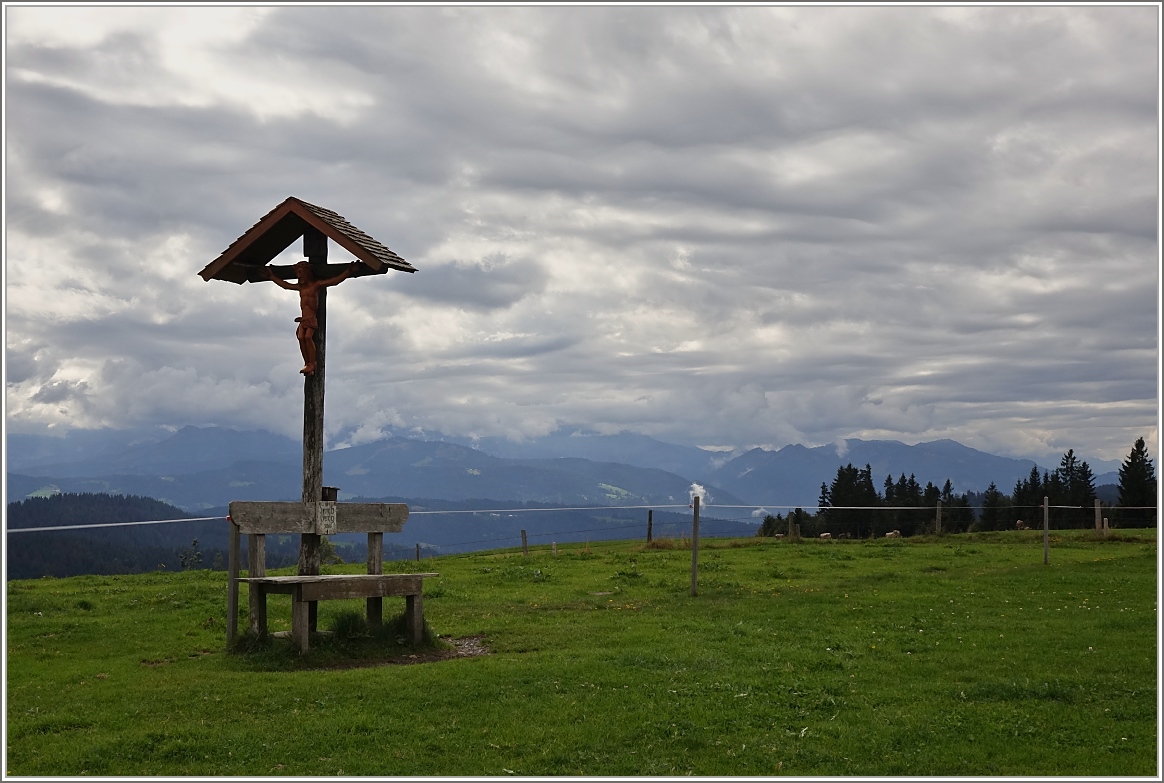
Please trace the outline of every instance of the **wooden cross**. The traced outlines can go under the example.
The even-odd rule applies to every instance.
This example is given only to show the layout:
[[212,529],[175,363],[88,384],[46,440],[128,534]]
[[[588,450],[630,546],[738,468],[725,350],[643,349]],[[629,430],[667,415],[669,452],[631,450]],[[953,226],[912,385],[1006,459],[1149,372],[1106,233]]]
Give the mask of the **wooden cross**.
[[[294,524],[288,529],[301,531],[298,569],[300,575],[319,575],[321,536],[332,532],[365,531],[398,532],[408,512],[402,504],[336,504],[336,493],[325,494],[323,484],[324,408],[327,288],[318,291],[317,322],[314,338],[317,365],[313,374],[304,375],[302,502],[298,503],[231,503],[231,516],[237,523],[235,508],[252,519]],[[303,252],[316,280],[330,280],[348,267],[327,263],[327,239],[332,239],[362,262],[354,276],[384,274],[390,269],[412,273],[417,271],[402,258],[330,210],[290,197],[272,210],[199,273],[204,280],[219,279],[239,284],[267,280],[268,270],[283,280],[294,275],[293,267],[267,265],[297,239],[303,237]]]

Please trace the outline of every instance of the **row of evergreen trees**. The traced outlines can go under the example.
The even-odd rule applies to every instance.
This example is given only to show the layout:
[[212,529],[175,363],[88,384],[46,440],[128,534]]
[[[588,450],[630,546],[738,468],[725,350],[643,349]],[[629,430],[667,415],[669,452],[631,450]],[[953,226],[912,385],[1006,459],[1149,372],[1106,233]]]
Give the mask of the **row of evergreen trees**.
[[858,471],[851,463],[839,469],[831,485],[821,484],[819,519],[835,536],[837,531],[857,537],[876,537],[896,529],[906,536],[936,531],[937,507],[941,502],[941,532],[965,532],[975,518],[967,494],[954,494],[949,478],[940,489],[929,481],[923,488],[912,473],[908,478],[902,473],[896,481],[888,474],[883,484],[883,493],[875,488],[870,465]]
[[[1097,497],[1093,473],[1086,461],[1079,462],[1071,449],[1067,451],[1055,472],[1043,471],[1041,476],[1036,466],[1026,478],[1017,481],[1011,495],[1004,495],[993,482],[982,495],[982,505],[976,527],[983,530],[1013,529],[1021,519],[1028,528],[1041,527],[1043,498],[1048,499],[1050,524],[1057,528],[1086,528],[1095,526],[1094,503]],[[1108,518],[1111,526],[1130,528],[1157,527],[1157,483],[1153,464],[1147,453],[1144,439],[1139,437],[1119,470],[1118,501],[1116,507],[1101,502],[1101,515]]]
[[[781,514],[766,516],[756,535],[769,536],[790,532],[795,524],[804,536],[815,536],[822,532],[857,538],[878,537],[897,529],[904,537],[936,531],[938,506],[941,502],[941,531],[947,533],[985,530],[1014,529],[1020,521],[1029,528],[1041,527],[1043,499],[1048,497],[1050,524],[1057,529],[1093,527],[1094,523],[1095,481],[1091,467],[1068,449],[1055,471],[1041,471],[1035,466],[1027,477],[1018,481],[1010,495],[1003,494],[993,482],[979,497],[982,504],[976,515],[969,493],[955,494],[948,478],[940,489],[928,481],[923,488],[914,476],[886,477],[881,493],[875,486],[870,465],[858,470],[851,463],[839,469],[831,484],[821,483],[818,514],[809,514],[798,508],[785,519]],[[1101,513],[1113,527],[1156,527],[1157,521],[1155,470],[1142,437],[1138,439],[1119,470],[1118,506],[1101,503]]]
[[890,474],[884,481],[884,493],[878,491],[874,483],[870,464],[859,470],[850,463],[839,469],[831,484],[822,483],[817,514],[810,514],[797,507],[786,519],[780,514],[766,516],[756,535],[772,536],[798,529],[802,536],[814,537],[825,531],[836,537],[862,538],[879,537],[892,530],[898,530],[904,536],[932,533],[937,529],[937,506],[941,503],[941,532],[966,532],[975,519],[968,494],[955,494],[948,478],[941,489],[929,482],[923,487],[912,473],[908,478],[903,474],[895,481]]
[[1002,493],[992,481],[984,493],[977,528],[984,530],[1014,529],[1020,522],[1030,528],[1041,527],[1044,498],[1048,499],[1050,524],[1056,528],[1082,528],[1094,526],[1094,504],[1096,493],[1093,473],[1086,461],[1080,462],[1071,448],[1063,457],[1059,467],[1051,472],[1033,467],[1026,478],[1018,480],[1009,496]]

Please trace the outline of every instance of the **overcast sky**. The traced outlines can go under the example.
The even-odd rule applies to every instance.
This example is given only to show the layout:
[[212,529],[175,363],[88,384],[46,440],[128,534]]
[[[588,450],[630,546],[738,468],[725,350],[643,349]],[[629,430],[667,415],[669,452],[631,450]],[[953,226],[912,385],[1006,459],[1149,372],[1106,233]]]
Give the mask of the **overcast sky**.
[[[196,273],[287,195],[335,210],[420,270],[346,281],[329,295],[327,427],[333,445],[375,439],[387,426],[463,435],[538,436],[561,426],[633,431],[684,444],[767,448],[859,438],[917,442],[947,437],[998,454],[1055,460],[1069,447],[1089,459],[1123,459],[1138,436],[1159,453],[1158,6],[1128,7],[906,7],[188,8],[6,7],[6,422],[10,432],[195,423],[301,434],[302,364],[294,334],[297,297],[270,284],[205,283]],[[331,261],[351,259],[332,244]]]

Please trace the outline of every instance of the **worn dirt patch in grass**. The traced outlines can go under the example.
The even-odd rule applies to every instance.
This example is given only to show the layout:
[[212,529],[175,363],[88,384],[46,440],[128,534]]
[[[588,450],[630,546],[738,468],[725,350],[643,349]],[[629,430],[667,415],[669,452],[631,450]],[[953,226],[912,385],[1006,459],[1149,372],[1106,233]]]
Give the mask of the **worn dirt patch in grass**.
[[323,665],[315,668],[329,670],[377,667],[382,666],[423,664],[464,657],[476,657],[491,654],[491,650],[486,645],[483,636],[471,636],[458,639],[447,639],[454,647],[450,650],[434,650],[383,658],[366,659],[357,661],[336,662]]

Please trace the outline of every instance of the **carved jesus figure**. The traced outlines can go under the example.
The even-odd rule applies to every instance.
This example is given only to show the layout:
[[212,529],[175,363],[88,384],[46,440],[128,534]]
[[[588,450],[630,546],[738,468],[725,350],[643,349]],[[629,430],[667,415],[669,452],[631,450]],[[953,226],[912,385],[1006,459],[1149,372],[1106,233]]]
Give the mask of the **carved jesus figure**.
[[264,267],[267,278],[284,289],[298,291],[300,295],[301,316],[294,320],[299,324],[296,332],[305,366],[299,372],[305,376],[314,375],[316,368],[316,350],[313,338],[318,327],[319,292],[324,288],[336,285],[353,275],[360,267],[360,261],[353,261],[342,274],[327,280],[318,280],[313,277],[310,264],[305,261],[301,261],[293,266],[298,281],[292,285],[276,276],[270,267]]

